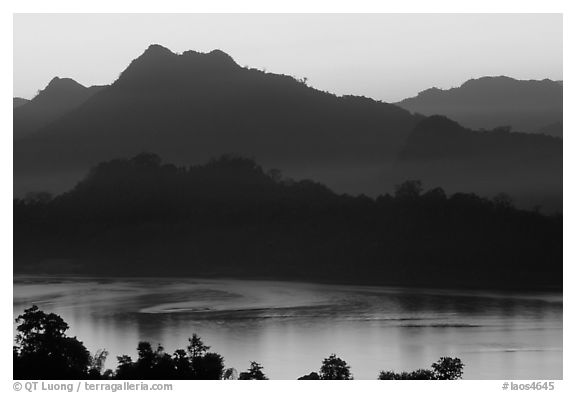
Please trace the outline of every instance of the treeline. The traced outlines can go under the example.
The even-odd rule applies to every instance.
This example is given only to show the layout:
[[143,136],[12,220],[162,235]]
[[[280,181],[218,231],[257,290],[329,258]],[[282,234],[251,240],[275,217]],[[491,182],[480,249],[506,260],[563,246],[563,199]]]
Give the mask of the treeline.
[[[13,349],[13,378],[17,380],[36,379],[109,379],[136,380],[212,380],[229,379],[252,380],[267,380],[263,366],[257,362],[251,360],[249,369],[239,374],[234,368],[225,368],[223,356],[210,351],[198,335],[193,334],[186,349],[178,349],[172,354],[167,353],[161,345],[155,349],[147,342],[140,342],[137,347],[138,357],[135,361],[130,356],[124,355],[117,358],[118,364],[115,370],[105,369],[107,351],[100,350],[92,356],[78,338],[67,336],[68,324],[57,314],[43,312],[34,305],[16,318],[17,328],[16,344]],[[383,380],[396,379],[433,379],[452,380],[461,378],[464,366],[460,359],[444,357],[431,366],[430,370],[397,373],[390,371],[382,371],[378,378]],[[333,354],[322,361],[319,372],[313,372],[297,379],[302,380],[316,379],[321,380],[346,380],[353,379],[349,365],[343,360]]]
[[55,197],[42,193],[14,200],[14,244],[15,272],[79,273],[109,275],[154,275],[225,276],[326,281],[356,283],[454,287],[560,289],[562,284],[562,216],[516,209],[508,196],[501,194],[489,200],[467,192],[448,195],[440,188],[425,190],[419,181],[408,181],[397,186],[395,193],[374,198],[336,194],[323,185],[309,180],[297,181],[283,177],[279,170],[266,171],[250,158],[224,156],[199,166],[183,167],[163,163],[157,155],[145,153],[130,159],[120,159],[99,164],[71,191]]

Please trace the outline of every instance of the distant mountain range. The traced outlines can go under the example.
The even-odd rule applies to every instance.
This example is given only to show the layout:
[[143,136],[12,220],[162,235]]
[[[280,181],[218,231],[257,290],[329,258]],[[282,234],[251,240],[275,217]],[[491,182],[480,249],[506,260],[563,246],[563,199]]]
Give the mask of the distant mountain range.
[[[509,125],[516,131],[544,132],[559,135],[562,127],[562,83],[550,81],[517,81],[510,78],[483,78],[467,82],[460,88],[444,91],[434,89],[394,105],[356,96],[338,96],[315,89],[292,77],[241,67],[227,53],[217,50],[207,53],[188,51],[178,55],[159,45],[151,45],[142,55],[134,60],[110,86],[85,87],[70,79],[55,79],[31,101],[14,109],[14,195],[41,190],[59,193],[72,187],[90,167],[101,161],[153,151],[178,165],[196,164],[226,153],[236,153],[255,158],[265,166],[283,168],[289,176],[321,181],[338,192],[375,195],[391,191],[394,185],[408,179],[434,180],[430,184],[445,186],[449,191],[469,191],[485,195],[508,191],[521,205],[549,204],[561,210],[562,176],[562,141],[558,138],[529,138],[518,132],[473,132],[469,130]],[[440,112],[441,107],[455,112],[445,114],[465,127],[444,118],[425,117]],[[441,160],[443,167],[433,170]]]
[[402,108],[428,116],[437,114],[444,115],[458,122],[466,127],[474,129],[490,129],[501,126],[511,126],[513,131],[533,133],[545,133],[555,136],[562,137],[563,91],[562,81],[542,80],[518,80],[503,76],[498,77],[484,77],[467,81],[459,87],[446,90],[432,88],[421,92],[415,97],[404,99],[396,104]]
[[94,94],[104,88],[104,86],[93,86],[88,88],[69,78],[61,78],[55,77],[50,82],[45,89],[40,91],[31,101],[14,98],[14,139],[20,138],[30,134],[48,125],[81,105],[85,102]]
[[[364,186],[358,183],[358,171],[394,160],[410,131],[422,118],[396,106],[367,98],[350,96],[341,97],[317,90],[294,78],[241,67],[229,55],[217,50],[207,53],[188,51],[178,55],[159,45],[151,45],[141,56],[134,60],[113,84],[100,90],[63,116],[15,142],[15,185],[17,193],[35,188],[39,184],[52,191],[60,191],[72,185],[79,177],[63,183],[54,175],[77,171],[78,175],[99,161],[152,150],[176,163],[193,164],[224,153],[239,153],[257,158],[267,166],[282,167],[294,176],[329,176],[328,182],[340,189],[359,190]],[[20,117],[15,115],[15,132],[21,134]],[[377,179],[374,172],[372,183]]]

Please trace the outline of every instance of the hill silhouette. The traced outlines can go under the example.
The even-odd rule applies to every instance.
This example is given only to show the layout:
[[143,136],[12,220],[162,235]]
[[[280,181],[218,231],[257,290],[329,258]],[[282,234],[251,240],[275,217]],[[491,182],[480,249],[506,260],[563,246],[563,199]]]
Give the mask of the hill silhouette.
[[14,139],[21,138],[34,132],[49,124],[75,108],[81,105],[97,92],[102,90],[105,86],[93,86],[88,88],[69,78],[63,78],[55,77],[50,82],[45,89],[41,90],[35,97],[24,105],[14,106],[13,116],[14,126]]
[[561,139],[543,135],[511,132],[509,128],[502,127],[489,131],[472,131],[443,116],[431,116],[417,125],[411,134],[399,156],[397,166],[398,172],[409,178],[418,178],[429,184],[439,184],[451,191],[475,191],[480,183],[484,192],[494,195],[502,191],[511,195],[520,205],[532,207],[538,205],[550,210],[562,211],[562,201],[563,145]]
[[13,100],[13,108],[15,108],[23,105],[29,102],[30,100],[24,98],[18,97],[14,97]]
[[[491,129],[501,126],[511,126],[513,131],[536,133],[544,131],[553,136],[562,137],[563,93],[563,86],[561,82],[546,79],[542,80],[518,80],[503,76],[497,77],[484,77],[467,81],[459,87],[445,90],[433,88],[421,92],[415,97],[405,99],[397,103],[402,108],[428,116],[437,114],[446,116],[469,128],[476,129]],[[554,128],[545,129],[552,124],[558,124]]]
[[[265,165],[281,167],[295,176],[304,174],[324,180],[337,187],[366,192],[367,184],[375,188],[377,167],[394,159],[410,131],[421,118],[399,107],[363,97],[346,96],[340,97],[317,90],[292,77],[241,67],[228,55],[218,49],[208,53],[189,51],[178,54],[158,45],[151,45],[141,56],[134,60],[113,84],[80,106],[31,135],[16,142],[14,146],[15,166],[15,191],[17,195],[38,189],[38,184],[49,191],[60,192],[72,186],[89,167],[101,161],[120,156],[128,156],[152,149],[176,164],[194,164],[231,151],[256,158]],[[371,168],[374,173],[370,180],[358,185],[358,180],[365,176],[364,168]],[[70,172],[76,173],[74,180],[61,180]]]
[[163,163],[158,155],[147,153],[128,159],[119,159],[98,164],[70,191],[54,198],[42,193],[14,200],[14,271],[19,272],[45,272],[120,275],[247,277],[442,287],[557,289],[562,285],[562,216],[546,216],[534,211],[516,210],[504,194],[490,201],[473,194],[458,193],[448,196],[440,187],[424,191],[420,181],[410,181],[400,184],[393,195],[386,194],[375,198],[337,194],[321,184],[307,180],[296,181],[282,176],[278,170],[266,171],[253,160],[236,156],[224,156],[202,165],[183,167]]
[[[362,97],[338,96],[307,86],[307,81],[239,66],[227,53],[217,50],[207,53],[187,51],[179,55],[159,45],[151,45],[141,56],[132,61],[115,82],[79,105],[80,99],[70,99],[78,92],[85,97],[87,89],[70,80],[56,79],[53,84],[65,93],[53,95],[48,87],[27,105],[15,109],[15,133],[21,128],[17,113],[31,120],[40,118],[30,114],[37,107],[47,108],[50,102],[64,101],[75,105],[60,116],[27,136],[16,138],[14,145],[14,192],[17,197],[39,191],[60,193],[73,187],[92,165],[117,157],[132,156],[142,151],[154,151],[177,165],[192,165],[229,152],[255,158],[266,167],[281,167],[289,176],[320,181],[339,193],[376,195],[392,191],[394,185],[408,178],[418,178],[443,187],[450,192],[472,192],[489,198],[502,191],[510,194],[520,207],[529,208],[539,205],[548,211],[561,211],[562,144],[559,140],[537,139],[515,132],[497,136],[506,128],[498,128],[499,132],[479,132],[472,137],[465,132],[450,133],[441,131],[441,126],[452,127],[450,122],[440,123],[424,135],[419,131],[435,122],[423,122],[426,118],[395,106]],[[561,114],[562,83],[555,81],[519,81],[504,77],[469,80],[462,87],[446,91],[432,90],[421,94],[414,102],[431,99],[455,110],[475,111],[500,126],[500,113],[515,114],[538,132],[553,134],[562,129]],[[550,114],[559,108],[560,121]]]

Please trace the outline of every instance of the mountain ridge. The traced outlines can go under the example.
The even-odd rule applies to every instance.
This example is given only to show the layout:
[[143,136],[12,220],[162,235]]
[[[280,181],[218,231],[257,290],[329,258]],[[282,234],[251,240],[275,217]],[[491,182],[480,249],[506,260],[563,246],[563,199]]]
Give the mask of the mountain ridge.
[[[15,169],[17,174],[29,172],[15,180],[23,179],[31,172],[54,170],[85,169],[99,161],[134,154],[140,151],[154,150],[171,161],[183,164],[193,164],[213,156],[231,152],[256,157],[266,165],[283,167],[292,172],[305,171],[335,164],[373,165],[384,160],[392,161],[413,126],[422,118],[396,106],[363,97],[339,96],[315,89],[290,76],[241,67],[228,55],[219,50],[203,53],[187,51],[179,55],[161,46],[152,45],[140,56],[133,60],[116,81],[86,102],[40,130],[15,144]],[[352,175],[347,181],[356,181]]]
[[132,158],[119,158],[95,165],[71,191],[52,198],[44,194],[14,200],[14,269],[21,272],[64,272],[114,276],[138,273],[147,276],[214,276],[342,282],[377,285],[403,285],[427,287],[558,289],[562,281],[562,216],[547,216],[535,211],[517,210],[504,195],[489,199],[461,192],[450,195],[438,187],[424,191],[421,182],[409,181],[398,185],[394,194],[381,195],[375,198],[337,194],[323,184],[304,179],[296,180],[282,177],[277,170],[266,170],[252,159],[235,156],[215,158],[201,165],[182,167],[164,161],[154,153],[142,153]]
[[14,138],[18,139],[31,134],[46,126],[84,103],[95,94],[107,87],[105,86],[96,86],[86,87],[70,78],[53,77],[44,89],[40,90],[36,96],[30,100],[25,105],[15,106],[13,111],[14,125]]
[[[431,142],[422,144],[422,138],[412,138],[414,131],[426,118],[398,106],[359,96],[339,96],[313,88],[293,77],[240,66],[227,54],[217,49],[207,53],[188,51],[178,54],[160,45],[151,45],[128,65],[116,81],[56,120],[14,144],[15,195],[41,190],[58,193],[71,188],[88,168],[99,162],[144,151],[154,151],[177,165],[193,165],[221,154],[234,153],[254,158],[267,167],[282,167],[289,176],[321,181],[337,192],[374,195],[390,191],[394,185],[410,178],[426,180],[433,173],[430,183],[444,185],[452,192],[467,191],[487,196],[497,191],[508,192],[522,200],[531,195],[538,196],[527,201],[529,207],[541,203],[541,193],[554,194],[553,209],[561,208],[561,185],[541,181],[547,178],[556,179],[563,169],[556,167],[562,151],[556,147],[552,150],[517,132],[496,138],[489,132],[461,131],[458,123],[455,143],[471,153],[470,140],[485,147],[497,141],[505,141],[503,148],[491,147],[475,152],[475,162],[451,155],[456,164],[443,169],[446,173],[433,172],[429,162],[407,159],[404,152],[417,146],[431,151],[446,142],[445,130],[434,128]],[[539,158],[540,153],[554,151],[555,159],[546,158],[539,167],[538,160],[523,152],[532,149]],[[530,173],[512,159],[518,153],[537,174],[530,179]],[[515,84],[514,78],[501,77],[491,81]],[[562,124],[553,123],[542,131],[555,132]],[[492,162],[493,150],[498,152],[499,170]],[[470,172],[453,173],[461,162]],[[515,182],[514,175],[520,175],[523,180]],[[468,87],[485,81],[468,82]],[[521,182],[523,189],[513,188]]]
[[[447,116],[472,129],[490,129],[500,126],[511,126],[514,131],[537,133],[543,128],[562,121],[562,83],[548,79],[538,80],[520,80],[505,76],[491,77],[487,76],[466,81],[460,86],[447,89],[431,88],[420,92],[417,96],[405,99],[396,103],[405,109],[428,116],[437,114]],[[561,130],[554,129],[554,136],[562,136]]]

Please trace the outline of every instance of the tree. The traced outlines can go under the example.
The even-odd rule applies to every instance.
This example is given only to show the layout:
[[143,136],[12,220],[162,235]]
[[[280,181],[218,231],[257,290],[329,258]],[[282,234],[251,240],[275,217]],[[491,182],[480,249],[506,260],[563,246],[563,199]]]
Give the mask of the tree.
[[432,367],[435,377],[435,379],[444,380],[452,380],[461,379],[463,374],[463,369],[464,365],[459,358],[441,357],[438,362],[433,363],[431,367]]
[[189,338],[189,344],[187,348],[189,354],[192,359],[203,356],[210,348],[210,346],[205,345],[199,336],[195,332],[192,337],[193,338]]
[[175,379],[192,379],[193,375],[191,365],[186,351],[182,349],[179,349],[174,352],[173,356],[173,360]]
[[438,187],[437,187],[430,190],[423,194],[423,198],[424,198],[429,201],[441,202],[445,202],[447,198],[445,192],[442,188]]
[[104,369],[104,365],[106,360],[109,353],[105,349],[101,349],[96,352],[94,356],[90,356],[89,376],[96,379],[103,375],[107,370]]
[[160,166],[163,160],[155,153],[144,152],[135,156],[131,160],[136,166],[146,168],[156,168]]
[[391,371],[381,371],[378,377],[378,380],[452,380],[459,379],[462,377],[464,365],[459,358],[441,357],[439,361],[432,364],[431,369],[420,369],[410,372],[404,372],[398,373]]
[[424,369],[420,369],[410,372],[404,372],[398,373],[391,371],[381,371],[379,375],[378,380],[431,380],[436,379],[433,371]]
[[149,342],[139,342],[137,348],[138,355],[138,359],[136,363],[136,368],[139,374],[144,375],[150,371],[154,365],[155,361],[155,354]]
[[270,169],[267,174],[275,183],[279,183],[281,182],[283,178],[282,171],[278,169],[273,169]]
[[118,364],[115,375],[119,379],[136,379],[135,365],[134,364],[131,357],[126,355],[122,355],[117,357]]
[[193,372],[194,379],[205,380],[217,380],[222,379],[224,371],[224,360],[222,356],[216,353],[206,353],[201,357],[197,357],[192,360],[192,364]]
[[320,370],[320,379],[325,380],[349,380],[353,378],[350,372],[350,368],[345,361],[337,357],[334,353],[327,358],[323,360],[322,366]]
[[16,322],[20,324],[17,328],[16,344],[13,351],[15,360],[14,379],[55,379],[88,378],[88,369],[91,364],[90,354],[83,344],[74,337],[67,337],[65,333],[70,326],[59,316],[53,313],[47,314],[34,305],[16,318]]
[[418,198],[421,194],[423,190],[422,182],[418,180],[409,180],[395,186],[395,197],[399,199],[408,200],[412,200]]
[[250,361],[250,368],[245,372],[240,373],[238,380],[266,380],[268,379],[263,372],[262,373],[263,368],[260,364],[254,361]]
[[508,210],[512,209],[513,205],[513,200],[508,194],[504,193],[500,193],[495,196],[494,195],[493,201],[496,207],[501,209],[504,210]]

